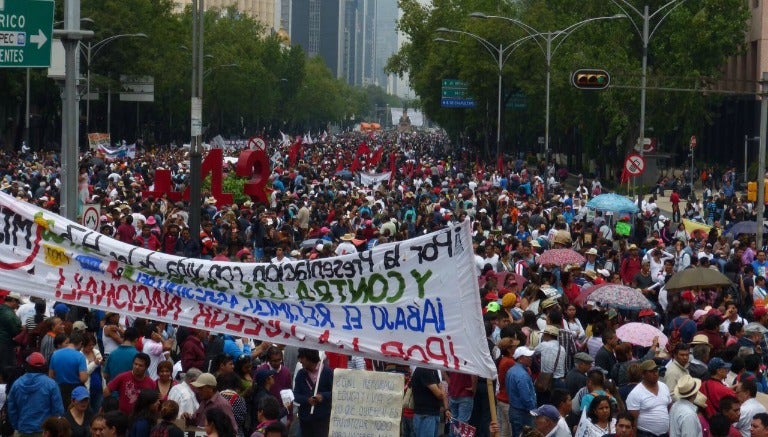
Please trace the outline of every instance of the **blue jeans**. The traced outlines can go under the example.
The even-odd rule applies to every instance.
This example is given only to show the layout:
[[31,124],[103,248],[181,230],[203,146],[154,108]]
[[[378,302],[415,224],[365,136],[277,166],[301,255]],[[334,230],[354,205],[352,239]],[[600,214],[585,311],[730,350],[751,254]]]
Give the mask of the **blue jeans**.
[[533,426],[533,421],[529,411],[525,410],[522,410],[510,407],[509,412],[509,416],[511,431],[511,436],[519,436],[522,432],[524,426]]
[[413,420],[413,433],[412,437],[438,437],[438,432],[440,420],[440,416],[420,415],[414,415]]
[[453,418],[463,422],[468,423],[472,414],[474,399],[473,397],[460,397],[456,398],[449,398],[449,405],[451,413]]

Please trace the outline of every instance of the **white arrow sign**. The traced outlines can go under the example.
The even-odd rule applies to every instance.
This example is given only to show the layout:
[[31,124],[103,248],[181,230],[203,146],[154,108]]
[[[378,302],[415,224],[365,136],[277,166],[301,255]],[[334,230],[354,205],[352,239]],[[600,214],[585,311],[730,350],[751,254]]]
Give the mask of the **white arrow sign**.
[[45,35],[40,28],[37,35],[32,35],[28,38],[32,44],[37,44],[37,48],[40,49],[47,41],[47,39]]

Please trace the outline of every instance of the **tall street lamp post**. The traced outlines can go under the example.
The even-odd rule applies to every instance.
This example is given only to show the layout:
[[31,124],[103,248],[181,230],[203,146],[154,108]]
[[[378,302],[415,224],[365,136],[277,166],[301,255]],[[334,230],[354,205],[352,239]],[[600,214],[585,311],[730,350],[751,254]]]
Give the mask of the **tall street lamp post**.
[[[550,94],[552,57],[557,50],[572,32],[585,25],[596,21],[617,19],[627,17],[623,14],[619,14],[611,16],[589,18],[576,23],[564,29],[555,31],[541,32],[529,25],[517,19],[502,16],[488,15],[478,12],[469,15],[474,18],[485,19],[497,19],[509,22],[523,29],[536,43],[542,51],[545,56],[546,72],[546,93],[545,114],[545,159],[549,167],[549,148],[550,136],[549,132],[550,118]],[[545,198],[548,190],[547,175],[544,175]]]
[[[642,62],[640,108],[639,133],[637,144],[637,150],[641,155],[644,153],[643,144],[645,133],[646,91],[647,83],[647,67],[648,47],[650,39],[662,23],[670,14],[673,10],[682,4],[686,0],[671,0],[652,13],[649,12],[649,6],[645,5],[642,12],[626,0],[610,0],[619,7],[624,14],[629,18],[634,28],[640,37],[642,44]],[[656,16],[663,13],[651,30],[650,28]],[[633,14],[643,21],[639,24],[631,17]]]
[[190,206],[188,224],[192,238],[199,239],[201,215],[202,141],[202,105],[204,70],[204,0],[192,0],[192,54],[191,119],[190,168],[190,195],[189,202]]
[[[445,28],[442,27],[435,30],[441,33],[452,33],[467,36],[479,42],[483,47],[491,56],[497,64],[498,79],[497,102],[497,118],[496,141],[496,152],[497,160],[501,153],[501,134],[502,124],[501,120],[503,69],[511,54],[515,50],[524,42],[532,38],[532,36],[527,36],[505,46],[501,43],[497,47],[492,43],[486,39],[470,32]],[[457,41],[443,38],[435,38],[435,42],[448,43],[458,43]]]
[[84,52],[86,60],[86,133],[89,133],[90,127],[90,86],[91,82],[90,78],[91,74],[91,64],[93,59],[104,46],[120,38],[149,38],[145,33],[132,33],[130,34],[120,34],[111,36],[103,39],[95,43],[88,42],[87,44],[80,42],[79,45],[81,52]]

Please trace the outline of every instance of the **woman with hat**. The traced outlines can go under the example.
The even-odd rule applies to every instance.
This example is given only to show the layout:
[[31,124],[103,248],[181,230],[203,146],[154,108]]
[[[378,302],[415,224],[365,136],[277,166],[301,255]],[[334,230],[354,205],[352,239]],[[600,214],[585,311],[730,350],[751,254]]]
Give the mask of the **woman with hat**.
[[72,391],[70,404],[64,416],[69,423],[72,431],[71,437],[88,437],[90,434],[90,425],[93,415],[89,407],[90,401],[89,390],[82,386],[78,386]]

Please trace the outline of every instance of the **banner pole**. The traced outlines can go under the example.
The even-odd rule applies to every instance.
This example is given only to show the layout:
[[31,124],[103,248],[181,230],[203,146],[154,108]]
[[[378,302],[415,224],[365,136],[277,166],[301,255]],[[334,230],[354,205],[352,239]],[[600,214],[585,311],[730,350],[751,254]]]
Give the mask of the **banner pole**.
[[[490,409],[491,418],[491,422],[497,422],[497,415],[495,395],[494,391],[493,382],[491,378],[486,378],[487,389]],[[497,437],[499,433],[493,432],[491,437]]]

